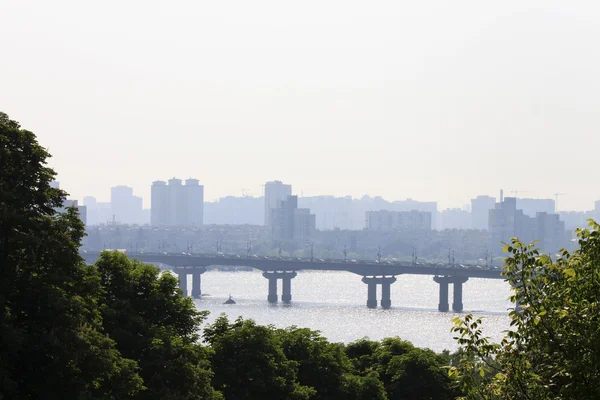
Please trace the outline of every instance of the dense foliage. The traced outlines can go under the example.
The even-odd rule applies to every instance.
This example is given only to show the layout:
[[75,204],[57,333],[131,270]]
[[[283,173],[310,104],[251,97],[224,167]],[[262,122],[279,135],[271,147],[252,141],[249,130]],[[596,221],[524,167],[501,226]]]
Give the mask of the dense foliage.
[[462,362],[449,370],[451,376],[459,378],[469,399],[600,399],[600,317],[599,307],[600,295],[600,226],[591,220],[589,229],[577,230],[579,249],[571,253],[563,251],[554,262],[548,255],[541,254],[531,245],[523,244],[515,238],[505,250],[512,254],[506,261],[505,273],[514,290],[513,300],[518,306],[510,314],[512,329],[508,331],[500,344],[492,343],[482,334],[481,319],[474,319],[470,314],[461,320],[457,319],[454,331],[460,334],[459,340],[463,354]]

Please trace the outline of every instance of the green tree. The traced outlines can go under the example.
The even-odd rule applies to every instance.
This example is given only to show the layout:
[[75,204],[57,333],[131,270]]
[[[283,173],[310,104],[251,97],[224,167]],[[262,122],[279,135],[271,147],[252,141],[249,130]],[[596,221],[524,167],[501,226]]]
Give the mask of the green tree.
[[66,193],[49,186],[56,173],[45,164],[49,154],[37,141],[33,133],[23,129],[5,114],[0,112],[0,226],[0,399],[70,399],[127,398],[142,389],[142,382],[136,371],[136,363],[121,356],[112,340],[104,336],[96,303],[99,288],[97,280],[78,254],[79,244],[84,234],[84,228],[75,209],[71,208],[64,213],[57,214],[54,209],[62,206]]
[[282,349],[287,359],[298,363],[298,370],[297,379],[300,385],[311,387],[316,390],[315,399],[348,399],[347,394],[344,390],[345,381],[352,370],[352,365],[347,356],[343,345],[329,342],[316,331],[305,328],[300,328],[293,326],[284,330],[282,329],[276,331],[280,341]]
[[95,264],[100,280],[102,291],[99,301],[105,332],[116,341],[118,348],[123,355],[136,361],[140,368],[140,373],[147,389],[138,394],[136,398],[145,400],[156,399],[179,400],[196,399],[217,399],[222,397],[211,386],[212,371],[210,369],[209,350],[198,343],[200,325],[206,317],[207,312],[197,312],[191,298],[183,297],[178,287],[177,279],[169,273],[160,274],[160,270],[154,266],[130,259],[124,254],[116,252],[103,252]]
[[457,394],[452,381],[446,374],[442,368],[446,358],[428,349],[420,349],[408,342],[395,337],[385,339],[381,342],[374,342],[364,339],[352,343],[347,347],[347,351],[359,373],[366,374],[376,372],[383,384],[389,399],[454,399]]
[[541,255],[534,245],[525,245],[515,238],[504,249],[512,255],[507,258],[503,273],[513,288],[512,300],[518,306],[510,312],[511,328],[499,344],[491,342],[482,332],[482,320],[469,315],[462,319],[457,319],[453,330],[460,335],[457,339],[463,350],[463,358],[459,366],[449,368],[449,374],[459,378],[468,399],[596,399],[600,398],[600,314],[599,310],[600,284],[600,226],[591,220],[589,229],[577,229],[579,248],[571,254],[564,250],[554,262],[548,255]]
[[298,362],[288,360],[282,349],[281,335],[277,333],[275,327],[258,325],[253,321],[240,318],[230,324],[227,317],[222,315],[211,325],[204,330],[204,339],[211,344],[213,351],[212,364],[215,375],[213,381],[216,389],[221,390],[226,399],[270,399],[277,400],[314,398],[316,391],[312,388],[300,385],[296,380]]

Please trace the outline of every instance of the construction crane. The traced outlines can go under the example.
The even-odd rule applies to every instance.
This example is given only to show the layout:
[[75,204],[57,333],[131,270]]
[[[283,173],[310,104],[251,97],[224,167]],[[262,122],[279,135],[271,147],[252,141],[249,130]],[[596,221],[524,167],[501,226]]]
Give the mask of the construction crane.
[[558,193],[554,193],[555,199],[555,210],[557,213],[558,209],[558,197],[562,195],[566,195],[566,193],[560,193],[556,192]]

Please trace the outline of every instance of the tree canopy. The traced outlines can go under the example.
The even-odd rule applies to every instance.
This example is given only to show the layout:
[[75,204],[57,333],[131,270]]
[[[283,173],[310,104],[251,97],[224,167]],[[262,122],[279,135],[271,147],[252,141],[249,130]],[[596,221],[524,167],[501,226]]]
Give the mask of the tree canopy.
[[71,208],[65,213],[56,213],[55,209],[62,206],[66,193],[49,186],[56,173],[46,165],[49,154],[37,141],[33,133],[22,129],[4,113],[0,114],[0,231],[0,393],[5,398],[43,398],[52,399],[126,397],[135,394],[143,388],[136,363],[121,356],[113,341],[102,332],[102,321],[96,305],[98,287],[94,283],[93,274],[80,257],[77,249],[85,230],[75,209]]
[[534,244],[526,245],[514,237],[504,250],[512,254],[506,261],[505,274],[514,291],[512,299],[517,306],[510,312],[511,328],[500,343],[493,343],[483,335],[481,318],[476,319],[471,314],[455,321],[454,331],[460,335],[457,339],[462,346],[463,357],[458,365],[449,369],[450,375],[459,378],[468,399],[550,399],[600,399],[600,314],[599,310],[600,290],[600,227],[595,221],[590,221],[589,229],[577,229],[579,248],[572,253],[563,250],[555,260],[537,250]]

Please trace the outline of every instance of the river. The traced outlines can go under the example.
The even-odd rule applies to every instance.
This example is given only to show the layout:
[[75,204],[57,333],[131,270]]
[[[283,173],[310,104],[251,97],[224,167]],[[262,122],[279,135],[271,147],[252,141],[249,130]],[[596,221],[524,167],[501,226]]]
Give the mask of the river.
[[[240,316],[247,319],[253,319],[260,324],[272,324],[278,327],[298,326],[318,330],[331,341],[347,343],[365,337],[376,340],[396,335],[420,347],[426,347],[436,351],[445,349],[454,350],[458,347],[451,331],[453,316],[470,313],[485,316],[484,333],[496,341],[502,337],[502,331],[509,328],[508,308],[512,305],[507,299],[510,294],[509,284],[500,280],[471,279],[463,285],[463,296],[464,312],[460,314],[450,312],[442,313],[437,311],[438,297],[438,286],[430,276],[412,275],[401,275],[391,287],[392,309],[366,309],[367,285],[362,282],[360,276],[347,272],[300,271],[292,281],[292,304],[267,304],[267,280],[257,271],[224,272],[211,270],[202,275],[202,298],[194,300],[198,309],[210,311],[209,323],[222,313],[226,313],[232,320]],[[231,293],[237,304],[223,305]],[[450,287],[450,306],[452,303],[452,288]],[[281,280],[278,289],[281,299]],[[379,288],[378,301],[382,297]],[[187,288],[191,288],[190,280]]]

